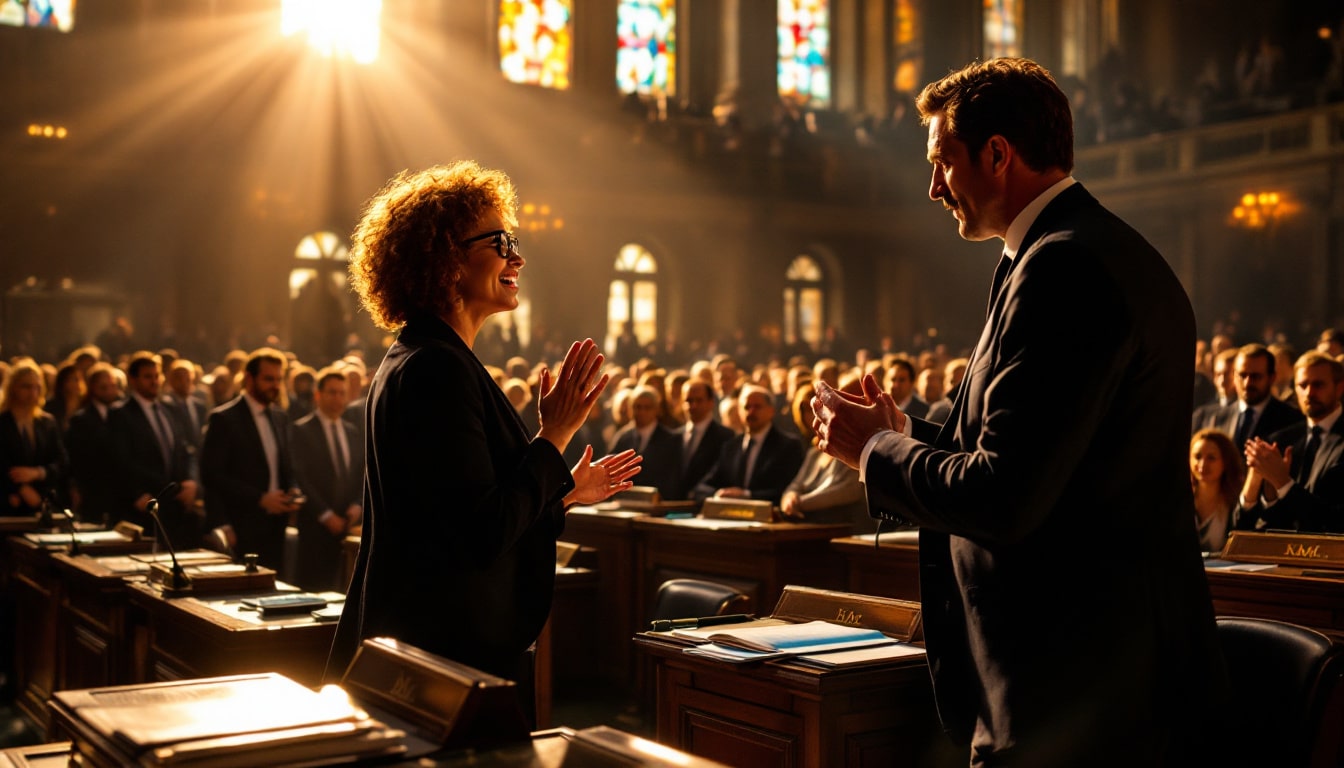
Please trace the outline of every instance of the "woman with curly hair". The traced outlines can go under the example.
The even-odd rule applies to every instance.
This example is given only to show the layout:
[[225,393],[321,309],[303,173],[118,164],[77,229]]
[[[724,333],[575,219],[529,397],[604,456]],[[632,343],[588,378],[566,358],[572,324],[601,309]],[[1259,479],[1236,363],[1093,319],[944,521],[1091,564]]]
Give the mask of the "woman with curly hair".
[[526,712],[531,710],[532,647],[549,614],[554,583],[555,547],[569,505],[597,503],[630,486],[640,462],[631,451],[593,461],[591,445],[571,471],[561,456],[608,382],[600,373],[603,359],[592,339],[572,344],[559,372],[542,369],[537,393],[541,428],[529,435],[509,401],[471,349],[488,316],[515,309],[523,260],[516,236],[516,193],[506,174],[466,161],[395,176],[368,204],[354,236],[349,271],[364,307],[380,327],[399,332],[370,386],[365,418],[366,458],[363,531],[360,552],[328,666],[328,678],[339,678],[363,638],[384,635],[516,682]]
[[1242,484],[1243,468],[1232,440],[1218,429],[1202,429],[1192,437],[1190,445],[1190,472],[1195,504],[1195,524],[1199,534],[1201,550],[1208,552],[1219,552],[1223,549],[1235,513]]
[[[45,398],[45,379],[40,367],[31,358],[23,358],[13,364],[4,378],[0,402],[0,495],[6,515],[19,516],[36,513],[42,507],[43,501],[62,490],[68,464],[59,426],[55,418],[42,410]],[[63,498],[56,497],[57,503],[63,503]]]

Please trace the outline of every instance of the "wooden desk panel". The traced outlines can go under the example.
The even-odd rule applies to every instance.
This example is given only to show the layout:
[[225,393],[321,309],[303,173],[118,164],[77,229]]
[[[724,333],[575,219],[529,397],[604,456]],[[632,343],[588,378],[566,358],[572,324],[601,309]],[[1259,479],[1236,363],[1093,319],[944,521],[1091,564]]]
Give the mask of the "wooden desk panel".
[[598,512],[590,508],[576,508],[569,511],[561,540],[592,549],[597,580],[595,587],[592,643],[586,647],[570,645],[567,640],[558,640],[562,656],[557,684],[571,683],[580,680],[597,681],[614,690],[628,686],[633,672],[633,655],[629,637],[643,629],[635,612],[635,575],[639,562],[639,544],[632,521],[646,517],[643,513],[627,511]]
[[245,615],[237,610],[242,595],[166,598],[156,589],[142,582],[128,585],[130,603],[144,615],[140,618],[147,633],[147,657],[134,663],[138,670],[136,683],[274,671],[283,674],[305,685],[315,686],[320,683],[336,628],[336,622],[317,622],[307,614],[264,620],[254,614]]
[[831,542],[832,548],[844,558],[846,565],[846,588],[849,592],[915,601],[920,601],[919,586],[918,539],[905,535],[886,534],[879,538],[880,544],[875,546],[872,535],[840,538]]
[[942,735],[937,719],[927,665],[922,658],[899,661],[889,665],[842,671],[823,671],[780,662],[750,665],[733,665],[688,655],[682,649],[645,636],[636,636],[636,645],[654,659],[658,692],[657,741],[702,757],[744,767],[826,768],[834,766],[897,768],[965,765],[968,756]]
[[15,660],[17,703],[23,714],[45,732],[50,721],[45,702],[55,689],[59,607],[62,593],[51,552],[19,536],[8,538],[11,577],[9,585],[15,604],[16,635],[15,640]]
[[1314,628],[1344,643],[1344,572],[1340,578],[1302,576],[1303,568],[1289,566],[1276,566],[1268,570],[1251,572],[1229,571],[1224,568],[1206,568],[1216,614],[1220,616],[1241,616],[1279,620]]

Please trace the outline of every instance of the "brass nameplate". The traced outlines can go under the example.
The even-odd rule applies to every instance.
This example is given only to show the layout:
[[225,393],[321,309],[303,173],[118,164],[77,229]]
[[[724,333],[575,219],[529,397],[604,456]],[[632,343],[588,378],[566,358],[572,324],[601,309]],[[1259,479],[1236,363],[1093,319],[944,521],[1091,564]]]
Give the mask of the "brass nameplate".
[[705,500],[701,508],[701,517],[707,519],[717,519],[747,521],[767,523],[772,522],[774,506],[770,501],[762,500],[723,498]]
[[1223,559],[1234,561],[1331,569],[1344,569],[1344,536],[1320,534],[1233,531],[1227,542],[1222,555]]
[[567,567],[575,554],[579,551],[581,545],[563,541],[556,541],[556,567],[559,568]]
[[207,563],[193,562],[183,565],[183,572],[189,581],[184,588],[173,588],[172,566],[170,562],[157,561],[151,564],[148,576],[149,582],[160,587],[166,596],[200,595],[236,592],[274,590],[277,572],[269,568],[259,567],[252,571],[247,571],[247,566],[227,562],[217,563]]
[[883,597],[787,585],[772,614],[773,617],[795,622],[822,620],[844,625],[875,629],[904,641],[915,641],[922,638],[921,605],[916,602]]

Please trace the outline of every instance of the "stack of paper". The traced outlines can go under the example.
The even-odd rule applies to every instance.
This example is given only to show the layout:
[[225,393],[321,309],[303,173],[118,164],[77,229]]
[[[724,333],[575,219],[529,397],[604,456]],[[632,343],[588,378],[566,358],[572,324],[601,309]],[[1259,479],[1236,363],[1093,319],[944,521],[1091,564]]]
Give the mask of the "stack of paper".
[[747,662],[813,654],[821,654],[866,647],[895,645],[897,641],[874,629],[841,625],[823,621],[814,621],[800,624],[779,623],[775,625],[738,628],[731,625],[717,628],[706,636],[707,643],[686,649],[685,653],[731,662]]

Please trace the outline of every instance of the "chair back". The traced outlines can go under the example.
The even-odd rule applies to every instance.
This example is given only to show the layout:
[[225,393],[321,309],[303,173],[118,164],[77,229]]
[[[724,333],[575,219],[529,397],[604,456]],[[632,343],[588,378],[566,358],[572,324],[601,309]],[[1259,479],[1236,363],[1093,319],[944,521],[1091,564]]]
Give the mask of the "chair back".
[[740,611],[749,601],[748,596],[727,585],[698,579],[681,578],[666,581],[659,587],[650,620],[689,618],[720,615]]
[[1344,755],[1344,737],[1339,726],[1344,720],[1344,687],[1344,651],[1321,632],[1297,625],[1267,619],[1224,617],[1217,618],[1218,635],[1230,680],[1232,694],[1231,713],[1253,714],[1254,728],[1237,728],[1233,750],[1245,765],[1305,766],[1339,766]]

